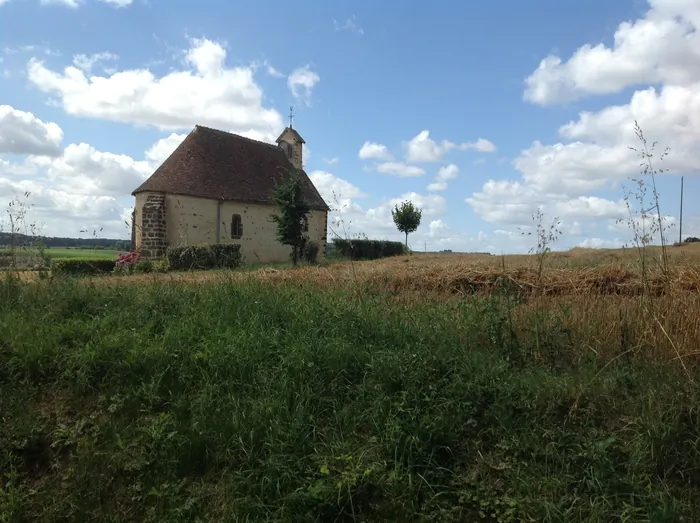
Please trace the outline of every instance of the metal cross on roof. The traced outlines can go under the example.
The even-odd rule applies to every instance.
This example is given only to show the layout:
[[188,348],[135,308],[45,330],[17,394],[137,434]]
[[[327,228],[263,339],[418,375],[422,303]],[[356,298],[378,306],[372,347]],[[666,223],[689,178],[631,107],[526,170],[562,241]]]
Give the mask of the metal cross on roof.
[[293,114],[293,106],[290,106],[289,123],[290,130],[292,128]]

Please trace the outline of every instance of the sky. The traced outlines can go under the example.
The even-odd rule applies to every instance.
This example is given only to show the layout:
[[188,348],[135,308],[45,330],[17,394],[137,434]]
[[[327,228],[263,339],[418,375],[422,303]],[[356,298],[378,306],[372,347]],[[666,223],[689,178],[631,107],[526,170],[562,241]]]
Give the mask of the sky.
[[[506,253],[526,252],[536,246],[533,215],[540,209],[545,229],[558,217],[561,234],[552,248],[623,246],[633,239],[625,196],[642,176],[634,121],[638,121],[650,145],[657,142],[652,165],[667,170],[656,177],[661,209],[671,241],[679,238],[680,179],[684,176],[683,236],[700,236],[700,4],[697,0],[589,0],[585,2],[494,0],[379,1],[238,2],[189,0],[0,0],[0,208],[17,196],[29,206],[27,219],[49,236],[129,238],[133,192],[198,123],[272,143],[288,123],[289,107],[294,106],[293,126],[305,138],[304,168],[333,211],[329,224],[334,235],[403,240],[392,221],[391,208],[408,199],[423,210],[420,228],[408,238],[413,250]],[[633,197],[629,202],[635,213],[639,207]]]

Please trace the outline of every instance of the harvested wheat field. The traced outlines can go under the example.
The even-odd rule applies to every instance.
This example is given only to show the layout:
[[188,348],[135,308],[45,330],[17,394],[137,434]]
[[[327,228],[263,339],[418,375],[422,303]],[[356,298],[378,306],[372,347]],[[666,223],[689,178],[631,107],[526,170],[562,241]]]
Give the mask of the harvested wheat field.
[[300,267],[294,270],[266,268],[229,272],[220,271],[138,275],[122,278],[94,278],[101,283],[116,284],[159,281],[185,283],[203,283],[223,279],[251,279],[263,282],[295,282],[328,286],[361,285],[379,291],[421,293],[427,295],[463,295],[490,292],[504,288],[519,295],[539,294],[545,296],[615,295],[626,296],[640,296],[645,290],[648,294],[658,296],[669,293],[698,291],[700,287],[700,244],[668,249],[669,270],[667,279],[661,265],[661,250],[654,247],[646,248],[647,268],[642,272],[637,249],[602,250],[578,248],[570,251],[547,254],[540,268],[539,257],[532,255],[517,255],[495,256],[484,254],[418,254],[388,258],[374,261],[340,262],[312,267]]
[[583,357],[582,348],[605,358],[642,346],[649,355],[664,361],[681,358],[695,360],[700,352],[700,245],[668,248],[669,267],[666,278],[660,262],[661,250],[652,246],[645,251],[647,267],[642,272],[637,249],[612,250],[580,249],[547,254],[540,270],[538,257],[533,255],[492,256],[485,254],[416,254],[371,261],[329,263],[325,265],[290,269],[261,268],[235,271],[200,271],[93,278],[89,280],[99,285],[115,286],[150,283],[206,285],[234,281],[264,283],[349,291],[360,298],[377,293],[392,296],[394,303],[451,302],[458,304],[470,296],[496,296],[506,300],[516,329],[520,323],[528,327],[519,336],[530,336],[531,315],[536,311],[551,316],[551,321],[543,326],[572,348],[570,358]]

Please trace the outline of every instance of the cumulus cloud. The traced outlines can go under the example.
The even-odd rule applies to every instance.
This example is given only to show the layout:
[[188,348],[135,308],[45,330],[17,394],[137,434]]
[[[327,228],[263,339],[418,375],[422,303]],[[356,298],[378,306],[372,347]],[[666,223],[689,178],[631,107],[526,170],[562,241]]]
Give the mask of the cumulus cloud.
[[[566,63],[557,57],[548,57],[527,80],[526,98],[541,105],[568,101],[590,95],[614,93],[631,86],[640,86],[627,103],[609,106],[597,111],[582,111],[577,118],[562,125],[558,130],[560,141],[549,145],[536,141],[514,158],[513,165],[522,177],[515,180],[490,181],[466,200],[478,215],[488,221],[506,224],[526,224],[538,206],[553,214],[584,222],[614,220],[628,214],[621,200],[600,198],[602,191],[618,190],[620,185],[640,172],[640,156],[629,148],[642,146],[635,133],[635,121],[639,122],[649,143],[660,140],[656,158],[666,145],[672,147],[662,166],[672,173],[690,174],[700,172],[700,118],[700,30],[700,4],[692,0],[650,0],[650,11],[638,21],[621,23],[617,29],[612,48],[603,44],[582,46]],[[613,226],[608,232],[621,232]],[[661,83],[659,87],[641,85]]]
[[367,197],[367,195],[354,185],[346,180],[339,178],[328,172],[320,170],[315,170],[308,175],[329,207],[342,210],[346,208],[352,207],[354,199]]
[[63,131],[56,123],[50,122],[46,123],[41,120],[31,113],[15,109],[7,105],[0,105],[0,153],[56,156],[61,153],[60,145],[63,138]]
[[[40,5],[56,5],[75,9],[84,4],[87,0],[40,0]],[[117,8],[121,8],[126,7],[132,4],[134,0],[98,0],[99,2],[107,4]],[[0,0],[0,6],[5,1],[10,1],[8,0]]]
[[40,0],[41,5],[57,5],[72,8],[76,8],[80,6],[83,2],[83,0]]
[[393,156],[385,145],[374,142],[366,141],[361,148],[358,155],[360,159],[392,160]]
[[98,151],[93,147],[85,143],[68,145],[61,157],[48,161],[41,161],[39,164],[46,169],[47,176],[57,190],[76,195],[97,196],[112,196],[116,197],[128,195],[152,173],[150,165],[144,161],[135,161],[129,156]]
[[464,150],[475,150],[479,152],[488,153],[495,152],[497,149],[494,143],[486,139],[482,138],[478,138],[475,142],[466,142],[459,145],[459,149]]
[[543,59],[536,70],[526,79],[525,100],[541,105],[548,105],[576,100],[585,96],[616,93],[630,86],[659,83],[686,86],[697,83],[700,79],[700,5],[694,0],[649,0],[650,9],[643,17],[633,22],[622,22],[615,31],[613,47],[609,47],[602,43],[595,45],[586,44],[576,50],[568,60],[552,55]]
[[410,165],[400,162],[384,162],[375,166],[376,171],[383,174],[388,174],[403,177],[413,177],[425,175],[425,170],[419,167]]
[[168,136],[159,140],[145,152],[146,159],[151,165],[154,170],[167,159],[182,142],[186,138],[186,134],[173,133]]
[[456,178],[459,172],[459,168],[453,164],[444,166],[439,169],[433,182],[427,188],[428,191],[442,191],[447,190],[448,182]]
[[102,52],[89,55],[83,54],[78,54],[73,57],[73,63],[75,67],[89,74],[94,66],[105,61],[119,59],[118,55],[107,52]]
[[406,150],[406,160],[409,162],[436,162],[441,160],[444,154],[455,147],[455,144],[447,140],[443,140],[439,144],[429,137],[429,130],[423,130],[405,144]]
[[284,127],[280,113],[274,109],[268,109],[262,106],[262,91],[254,80],[252,67],[227,67],[225,63],[226,51],[222,45],[207,39],[192,39],[190,47],[183,56],[189,69],[171,72],[159,78],[147,69],[127,69],[105,76],[88,76],[78,67],[70,66],[59,72],[48,69],[40,59],[32,58],[28,65],[28,77],[30,82],[43,92],[57,96],[59,105],[70,115],[150,126],[165,130],[177,130],[190,129],[199,124],[221,129],[231,129],[238,133],[263,137],[272,142]]
[[288,76],[288,86],[294,97],[308,105],[310,105],[311,95],[314,88],[320,80],[320,76],[315,72],[311,70],[311,66],[308,64],[295,70]]

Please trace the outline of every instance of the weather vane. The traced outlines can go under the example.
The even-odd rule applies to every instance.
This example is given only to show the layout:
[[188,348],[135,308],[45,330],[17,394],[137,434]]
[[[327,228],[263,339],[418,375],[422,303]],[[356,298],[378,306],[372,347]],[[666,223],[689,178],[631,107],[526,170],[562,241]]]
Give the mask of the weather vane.
[[293,114],[293,106],[290,106],[289,121],[289,127],[292,128]]

